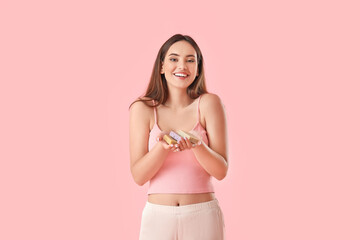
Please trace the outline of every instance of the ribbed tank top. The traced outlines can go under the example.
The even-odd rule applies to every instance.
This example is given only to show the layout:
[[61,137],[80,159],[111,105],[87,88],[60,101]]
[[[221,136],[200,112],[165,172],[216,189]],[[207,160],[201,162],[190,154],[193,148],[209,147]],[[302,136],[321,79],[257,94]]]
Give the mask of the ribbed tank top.
[[[179,152],[169,152],[162,166],[156,174],[150,181],[148,190],[148,194],[159,193],[184,193],[182,194],[191,193],[199,193],[214,192],[211,175],[208,174],[199,163],[191,149],[187,149]],[[200,123],[200,111],[199,106],[201,95],[198,97],[197,110],[197,116],[198,114],[197,122],[192,130],[198,133],[201,137],[204,143],[208,145],[207,133]],[[161,131],[157,123],[157,112],[154,106],[155,123],[153,128],[150,133],[149,140],[149,150],[157,143],[156,138]],[[188,129],[181,129],[186,131]]]

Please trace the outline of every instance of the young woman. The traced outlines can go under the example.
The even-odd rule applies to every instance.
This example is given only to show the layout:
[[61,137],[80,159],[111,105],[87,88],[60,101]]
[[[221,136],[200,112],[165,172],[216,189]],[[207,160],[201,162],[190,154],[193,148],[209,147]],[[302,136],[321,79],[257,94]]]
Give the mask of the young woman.
[[[219,96],[207,92],[205,84],[204,69],[204,62],[201,51],[196,43],[191,37],[186,35],[176,34],[170,38],[163,44],[158,53],[147,90],[144,96],[133,102],[130,107],[130,160],[131,172],[135,182],[141,186],[149,181],[148,198],[142,216],[140,234],[140,240],[224,240],[224,226],[223,215],[214,194],[212,182],[212,176],[221,181],[226,175],[228,168],[227,138],[226,119],[224,109]],[[198,137],[199,141],[195,143],[190,142],[188,138],[183,138],[175,144],[169,144],[164,141],[163,136],[173,130],[181,130],[189,132]]]

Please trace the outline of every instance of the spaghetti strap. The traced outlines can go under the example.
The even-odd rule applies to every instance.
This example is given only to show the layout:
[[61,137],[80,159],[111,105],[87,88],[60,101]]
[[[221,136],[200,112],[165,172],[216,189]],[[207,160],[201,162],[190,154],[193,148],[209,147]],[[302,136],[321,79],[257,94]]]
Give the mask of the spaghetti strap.
[[[153,107],[154,111],[155,123],[156,125],[157,123],[157,114],[156,107]],[[152,99],[153,105],[155,105],[155,101],[153,100]]]
[[200,95],[198,101],[197,112],[198,110],[198,122],[200,122],[200,106],[199,108],[200,104],[200,100],[202,95]]

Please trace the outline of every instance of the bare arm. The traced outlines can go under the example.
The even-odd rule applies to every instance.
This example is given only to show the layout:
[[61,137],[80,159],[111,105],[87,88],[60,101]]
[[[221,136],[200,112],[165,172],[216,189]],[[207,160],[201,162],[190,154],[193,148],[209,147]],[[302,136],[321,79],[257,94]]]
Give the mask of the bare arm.
[[150,128],[150,121],[152,109],[141,102],[136,102],[131,106],[130,111],[130,129],[129,137],[130,139],[129,143],[130,151],[130,164],[131,172],[135,182],[140,186],[144,184],[154,176],[158,171],[161,167],[167,155],[173,148],[162,142],[164,141],[160,141],[148,152],[148,144]]
[[209,146],[202,144],[193,148],[191,148],[200,164],[209,174],[213,176],[219,180],[221,180],[226,176],[228,168],[228,152],[227,131],[226,118],[225,111],[220,99],[217,95],[211,94],[207,94],[202,97],[202,108],[206,123],[206,128],[209,141]]

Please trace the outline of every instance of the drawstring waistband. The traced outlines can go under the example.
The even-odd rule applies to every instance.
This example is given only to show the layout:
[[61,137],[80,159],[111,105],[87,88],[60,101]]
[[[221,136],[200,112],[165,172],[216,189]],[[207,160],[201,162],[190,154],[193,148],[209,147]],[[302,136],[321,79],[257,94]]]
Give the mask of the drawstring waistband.
[[187,213],[194,212],[205,209],[218,208],[219,206],[218,201],[219,200],[215,199],[210,201],[193,204],[178,206],[163,205],[151,203],[147,201],[145,207],[146,208],[150,210],[155,211],[170,213],[176,214],[183,213]]

